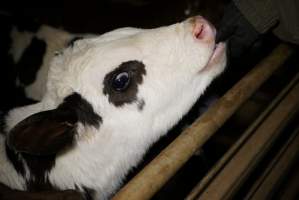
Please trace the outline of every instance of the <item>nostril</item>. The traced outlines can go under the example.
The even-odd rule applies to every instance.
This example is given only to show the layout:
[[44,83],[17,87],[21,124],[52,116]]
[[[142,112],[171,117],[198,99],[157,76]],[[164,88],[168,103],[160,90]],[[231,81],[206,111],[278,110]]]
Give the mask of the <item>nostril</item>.
[[196,25],[194,33],[194,35],[196,38],[197,39],[202,39],[203,38],[204,26],[203,24],[200,24]]
[[203,31],[203,23],[199,28],[196,34],[195,33],[195,37],[198,39],[201,39]]
[[192,22],[193,28],[192,34],[193,34],[194,39],[199,40],[203,42],[214,42],[216,34],[216,30],[213,25],[208,22],[208,21],[203,18],[199,16],[194,18],[193,18]]

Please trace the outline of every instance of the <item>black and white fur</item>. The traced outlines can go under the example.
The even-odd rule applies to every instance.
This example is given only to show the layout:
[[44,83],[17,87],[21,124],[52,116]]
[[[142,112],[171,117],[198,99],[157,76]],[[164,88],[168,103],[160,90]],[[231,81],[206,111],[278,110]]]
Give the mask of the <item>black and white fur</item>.
[[50,65],[46,90],[41,102],[12,110],[5,119],[5,129],[0,135],[0,182],[14,189],[32,191],[54,189],[62,190],[69,189],[75,189],[87,193],[94,199],[107,199],[120,186],[125,175],[138,164],[149,147],[170,129],[188,111],[212,80],[222,72],[226,62],[225,47],[223,43],[215,44],[215,29],[204,19],[198,16],[173,25],[152,29],[121,28],[97,37],[79,40],[59,54],[54,58]]
[[84,37],[91,37],[93,34],[81,34],[68,32],[60,28],[56,28],[49,25],[39,23],[35,20],[22,17],[13,16],[6,14],[0,13],[1,30],[0,35],[0,40],[1,44],[0,48],[1,82],[1,90],[5,93],[8,98],[1,101],[1,110],[3,111],[12,107],[26,104],[33,101],[27,101],[23,98],[28,98],[28,100],[40,101],[45,93],[48,73],[50,62],[56,53],[67,47],[72,45],[75,41]]
[[9,51],[10,56],[12,56],[15,70],[16,72],[16,78],[15,83],[17,87],[24,88],[25,96],[38,101],[42,99],[46,89],[47,76],[49,68],[50,62],[58,52],[67,47],[72,45],[75,40],[91,36],[91,34],[76,34],[70,33],[61,29],[58,29],[48,25],[40,25],[33,29],[25,30],[16,25],[12,27],[10,34],[11,44]]

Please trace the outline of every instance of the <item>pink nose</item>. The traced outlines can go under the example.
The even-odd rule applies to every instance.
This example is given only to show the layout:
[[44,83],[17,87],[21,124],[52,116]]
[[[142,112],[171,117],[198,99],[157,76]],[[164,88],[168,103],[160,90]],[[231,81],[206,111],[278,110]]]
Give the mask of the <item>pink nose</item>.
[[194,23],[193,28],[193,34],[195,38],[201,41],[206,42],[213,42],[215,41],[216,31],[215,27],[209,22],[207,20],[200,16],[197,16],[190,20]]

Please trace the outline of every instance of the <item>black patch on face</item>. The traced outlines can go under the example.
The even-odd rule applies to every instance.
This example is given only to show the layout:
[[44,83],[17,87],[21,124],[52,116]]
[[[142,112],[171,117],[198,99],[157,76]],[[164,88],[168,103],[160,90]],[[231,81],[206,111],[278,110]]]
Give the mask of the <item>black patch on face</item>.
[[[131,103],[137,100],[138,86],[140,84],[143,82],[143,77],[146,73],[145,66],[142,62],[136,60],[132,60],[132,61],[123,62],[120,66],[106,75],[104,79],[104,86],[103,93],[108,96],[109,102],[110,102],[116,106],[122,106],[122,105]],[[116,76],[124,72],[125,72],[129,74],[129,82],[125,89],[123,90],[116,90],[113,82]]]
[[82,123],[84,125],[90,125],[95,127],[98,128],[102,122],[102,118],[98,114],[94,112],[92,105],[79,94],[77,93],[73,93],[64,99],[64,101],[60,106],[59,104],[58,109],[65,109],[73,111],[76,115],[77,119],[77,121]]
[[65,46],[69,47],[73,47],[75,42],[78,40],[80,40],[84,38],[81,36],[77,36],[73,38],[67,43],[67,45]]
[[16,66],[16,68],[19,79],[22,84],[27,85],[33,83],[36,77],[36,74],[43,62],[44,55],[46,51],[47,44],[44,41],[34,37],[31,42],[30,44],[25,50],[19,61]]

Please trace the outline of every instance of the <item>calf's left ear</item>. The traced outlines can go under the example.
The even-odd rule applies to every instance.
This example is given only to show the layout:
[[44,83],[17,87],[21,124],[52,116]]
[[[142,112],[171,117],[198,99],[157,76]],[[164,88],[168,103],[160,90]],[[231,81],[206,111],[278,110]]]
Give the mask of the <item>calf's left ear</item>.
[[57,108],[57,109],[40,112],[32,115],[17,124],[9,133],[7,137],[7,143],[8,147],[15,151],[29,154],[34,155],[52,155],[58,153],[63,150],[67,148],[72,146],[74,138],[76,131],[76,126],[77,118],[76,113],[70,110],[66,109],[61,109]]
[[63,102],[55,109],[41,112],[31,115],[16,125],[9,133],[7,137],[7,144],[12,150],[33,155],[51,155],[56,154],[72,146],[75,136],[77,123],[79,122],[85,126],[93,126],[98,128],[102,122],[102,118],[95,112],[91,104],[78,93],[73,93],[65,98]]

